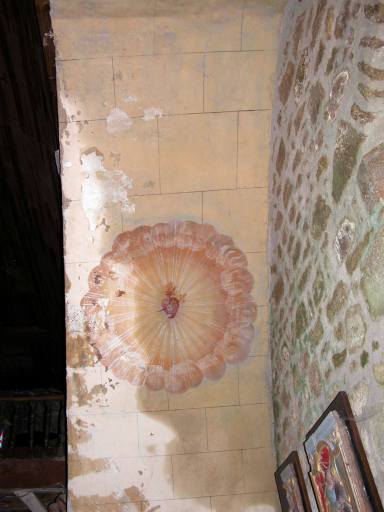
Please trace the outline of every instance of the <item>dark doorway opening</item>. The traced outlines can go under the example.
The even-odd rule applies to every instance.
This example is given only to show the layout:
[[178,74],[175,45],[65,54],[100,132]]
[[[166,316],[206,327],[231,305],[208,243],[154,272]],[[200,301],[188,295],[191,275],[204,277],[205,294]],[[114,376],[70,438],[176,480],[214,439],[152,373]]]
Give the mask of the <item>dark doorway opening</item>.
[[[54,458],[61,459],[62,463],[55,475],[65,485],[65,323],[62,208],[58,155],[59,147],[55,71],[55,52],[49,10],[49,0],[0,0],[0,270],[0,467],[0,494],[5,487],[23,487],[26,482],[16,471],[18,465],[30,466],[36,477],[36,464]],[[47,474],[40,487],[51,484]],[[3,499],[0,503],[0,510],[14,510],[5,507]]]

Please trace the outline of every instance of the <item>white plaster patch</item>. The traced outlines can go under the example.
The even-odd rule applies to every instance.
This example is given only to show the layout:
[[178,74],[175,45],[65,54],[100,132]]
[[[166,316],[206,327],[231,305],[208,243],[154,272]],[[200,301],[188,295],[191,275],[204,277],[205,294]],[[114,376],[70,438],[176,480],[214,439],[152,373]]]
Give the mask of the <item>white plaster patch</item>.
[[[117,500],[127,496],[123,490],[127,488],[127,481],[129,486],[135,486],[146,496],[152,497],[156,496],[160,499],[167,499],[172,498],[173,493],[172,488],[172,482],[170,478],[171,468],[169,459],[163,456],[153,456],[149,457],[108,458],[109,468],[104,471],[80,475],[70,479],[68,483],[69,489],[78,497],[93,495],[95,488],[99,497],[110,497],[112,494],[115,500]],[[125,446],[130,433],[123,430],[122,429],[114,439],[114,443]]]
[[152,120],[158,118],[156,117],[161,117],[163,116],[163,112],[162,109],[154,107],[150,107],[152,108],[148,108],[144,109],[144,115],[143,117],[144,121]]
[[132,95],[125,95],[127,96],[123,96],[123,98],[122,98],[124,102],[130,103],[137,102],[138,100],[138,98],[136,96]]
[[122,170],[106,170],[103,164],[103,156],[95,149],[83,154],[81,157],[82,168],[86,174],[82,186],[82,204],[90,226],[90,231],[95,231],[101,220],[102,209],[107,206],[121,203],[121,209],[130,213],[135,211],[135,207],[128,198],[128,190],[132,189],[133,183],[132,179]]
[[82,333],[84,329],[84,313],[82,309],[78,306],[67,301],[66,302],[66,330],[71,333],[74,332]]
[[133,122],[126,112],[118,108],[114,108],[110,113],[107,118],[107,129],[108,133],[116,133],[128,130],[132,126]]
[[72,167],[72,162],[70,161],[64,161],[63,163],[63,167],[68,168]]

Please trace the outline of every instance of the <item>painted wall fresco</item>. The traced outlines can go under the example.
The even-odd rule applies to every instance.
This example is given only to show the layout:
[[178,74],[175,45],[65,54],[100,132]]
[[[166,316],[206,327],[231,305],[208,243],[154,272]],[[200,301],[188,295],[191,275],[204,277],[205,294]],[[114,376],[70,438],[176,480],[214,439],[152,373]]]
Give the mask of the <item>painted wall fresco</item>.
[[[269,140],[277,41],[283,1],[277,0],[51,0],[57,60],[65,246],[67,351],[69,511],[104,512],[238,512],[242,510],[279,510],[273,472],[275,463],[272,442],[272,415],[270,380],[267,239]],[[186,353],[173,353],[169,345],[154,350],[152,331],[164,326],[163,340],[177,339],[171,326],[188,324],[189,336],[181,335]],[[158,256],[170,260],[172,252],[184,258],[180,275],[163,276],[166,267],[159,269]],[[135,332],[135,351],[121,352],[121,337]],[[200,246],[202,251],[187,250],[190,235]],[[253,323],[254,307],[249,300],[252,278],[252,294],[258,315]],[[146,301],[147,285],[154,280],[152,288]],[[164,235],[174,228],[178,236]],[[133,251],[143,256],[132,261]],[[102,337],[95,335],[103,324]],[[234,296],[229,290],[244,290]],[[127,247],[127,258],[119,259]],[[159,249],[150,251],[154,241]],[[171,241],[178,249],[166,246]]]
[[200,384],[204,377],[213,380],[219,379],[225,374],[226,365],[241,362],[248,356],[254,336],[253,324],[256,318],[256,306],[250,294],[254,280],[247,268],[248,262],[244,253],[236,248],[231,238],[218,233],[213,226],[190,221],[174,222],[143,226],[120,234],[113,243],[112,250],[103,257],[101,263],[91,271],[89,278],[90,289],[81,302],[84,309],[89,341],[99,353],[102,364],[111,370],[115,377],[126,380],[135,385],[144,385],[154,391],[165,389],[172,393],[181,393]]
[[339,390],[346,390],[349,394],[361,433],[380,492],[384,498],[384,286],[384,182],[383,109],[384,85],[384,3],[375,1],[292,0],[286,9],[281,39],[272,132],[273,155],[271,163],[270,249],[271,269],[271,331],[275,436],[278,457],[281,461],[292,449],[300,448],[306,432]]

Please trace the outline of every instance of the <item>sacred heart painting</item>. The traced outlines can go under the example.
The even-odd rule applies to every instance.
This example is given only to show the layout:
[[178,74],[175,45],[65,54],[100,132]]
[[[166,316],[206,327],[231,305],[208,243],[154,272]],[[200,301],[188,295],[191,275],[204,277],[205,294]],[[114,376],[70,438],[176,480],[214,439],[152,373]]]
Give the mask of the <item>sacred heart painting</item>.
[[117,235],[111,250],[89,274],[89,290],[81,302],[85,315],[89,342],[98,350],[102,362],[116,377],[153,390],[165,389],[170,392],[181,393],[200,384],[205,379],[218,380],[224,375],[227,365],[241,362],[248,356],[254,336],[253,324],[256,317],[256,306],[252,298],[253,278],[247,267],[247,256],[236,247],[230,237],[219,233],[212,225],[185,221],[175,221],[142,227]]

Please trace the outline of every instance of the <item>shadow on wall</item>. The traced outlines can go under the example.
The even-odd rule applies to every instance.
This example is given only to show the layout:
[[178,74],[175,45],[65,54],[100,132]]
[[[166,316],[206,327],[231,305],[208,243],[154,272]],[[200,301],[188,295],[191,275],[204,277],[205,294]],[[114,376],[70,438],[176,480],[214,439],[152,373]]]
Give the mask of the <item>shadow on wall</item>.
[[[171,467],[165,462],[163,470],[174,480],[169,482],[173,489],[174,499],[168,500],[159,500],[147,498],[135,485],[124,491],[134,501],[141,499],[141,509],[139,503],[135,504],[137,511],[144,512],[162,511],[167,512],[274,512],[279,509],[273,493],[268,492],[228,495],[228,478],[235,482],[243,482],[242,467],[238,468],[231,466],[224,467],[227,461],[227,452],[217,452],[209,451],[205,409],[178,409],[146,412],[145,409],[148,405],[148,394],[145,387],[138,387],[136,393],[136,408],[140,411],[139,428],[139,441],[142,447],[142,455],[152,456],[161,455],[166,456]],[[188,401],[192,394],[209,395],[220,382],[204,381],[199,387],[177,395],[168,394],[168,401],[175,397],[182,408],[183,395],[189,395]],[[220,466],[221,453],[225,457]],[[238,372],[234,366],[233,371]]]

